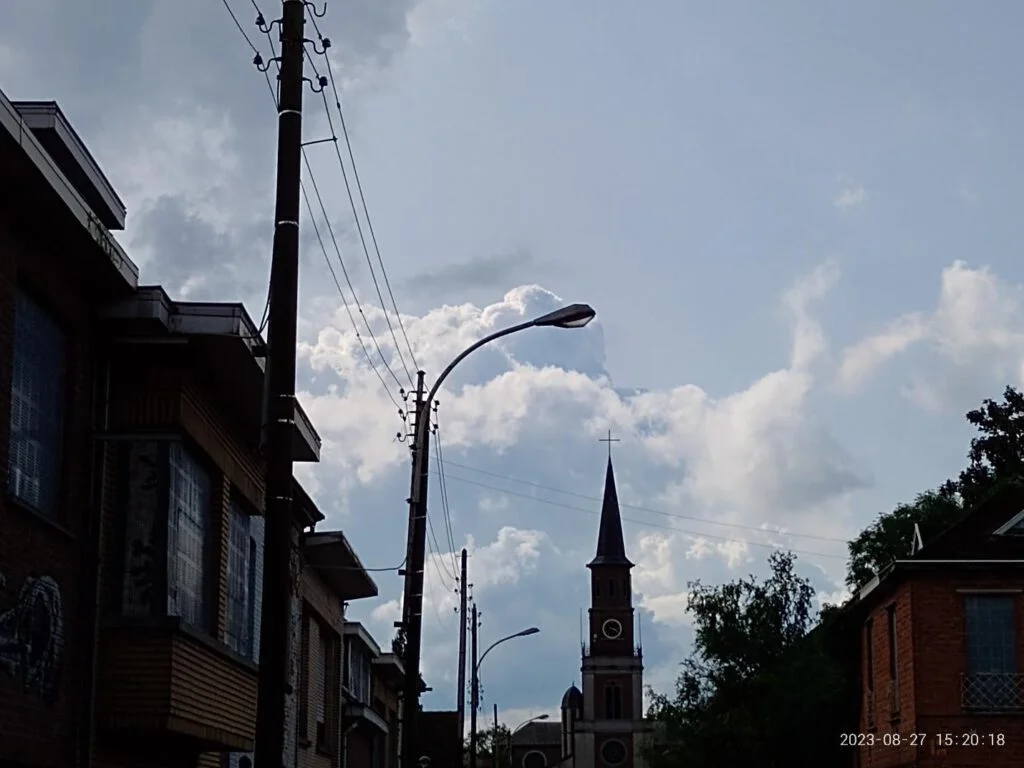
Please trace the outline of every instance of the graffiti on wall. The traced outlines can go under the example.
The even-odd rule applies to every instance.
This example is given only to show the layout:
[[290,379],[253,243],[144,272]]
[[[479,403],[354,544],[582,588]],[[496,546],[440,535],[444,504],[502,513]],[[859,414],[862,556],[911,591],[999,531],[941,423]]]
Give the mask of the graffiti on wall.
[[[29,575],[23,582],[11,608],[0,610],[0,668],[13,678],[21,680],[26,693],[36,693],[50,706],[55,701],[64,648],[64,627],[61,594],[58,584],[49,576]],[[6,577],[0,572],[0,597],[7,593]]]

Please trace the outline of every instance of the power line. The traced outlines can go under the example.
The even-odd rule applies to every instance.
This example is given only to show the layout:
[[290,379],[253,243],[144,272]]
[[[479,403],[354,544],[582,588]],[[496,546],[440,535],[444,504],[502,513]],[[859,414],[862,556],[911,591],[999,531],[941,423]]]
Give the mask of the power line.
[[447,537],[454,568],[457,573],[461,569],[457,557],[455,540],[452,523],[444,465],[443,448],[440,433],[439,423],[434,423],[433,433],[436,450],[436,462],[438,470],[437,474],[439,481],[440,492]]
[[[327,251],[304,183],[301,183],[301,190],[307,212],[324,259],[353,328],[358,342],[371,369],[378,378],[388,397],[398,410],[400,407],[379,370],[374,363],[361,334]],[[339,247],[309,161],[304,146],[302,152],[304,162],[339,262],[358,309],[364,320],[371,338],[386,367],[387,363],[359,303],[342,258]],[[264,22],[262,13],[255,0],[250,0],[258,15],[256,23],[266,36],[273,60],[278,58],[269,29]],[[259,67],[264,75],[275,109],[278,103],[277,93],[270,78],[268,67]],[[237,21],[233,13],[231,15],[243,36],[259,57],[259,53]],[[388,366],[388,370],[401,388],[401,383]]]
[[[760,533],[773,533],[791,537],[846,544],[849,542],[845,539],[804,533],[784,531],[771,531],[757,526],[719,521],[660,510],[637,505],[626,504],[620,502],[620,507],[662,516],[710,525],[728,528],[744,529]],[[602,502],[601,498],[562,489],[485,470],[451,461],[447,461],[448,465],[480,474],[527,486],[589,501]]]
[[406,362],[389,316],[379,285],[366,242],[356,207],[354,197],[339,147],[329,106],[325,92],[321,91],[331,135],[331,142],[334,148],[351,208],[357,232],[368,266],[373,283],[390,333],[402,366],[411,384],[412,380],[412,375]]
[[[839,555],[792,548],[779,544],[732,537],[726,537],[693,531],[672,525],[662,525],[632,518],[623,517],[622,520],[646,527],[668,530],[692,536],[698,538],[714,540],[729,543],[736,543],[773,549],[784,549],[796,553],[819,557],[846,560],[846,555]],[[498,492],[507,495],[526,499],[554,507],[585,513],[592,516],[601,514],[598,511],[512,491],[465,478],[454,476],[449,473],[447,479],[456,481]],[[776,533],[760,529],[755,529],[764,534]],[[782,532],[775,535],[787,535]]]
[[393,309],[412,362],[414,367],[419,368],[413,349],[406,332],[390,283],[383,261],[366,201],[354,156],[341,103],[340,97],[329,56],[326,52],[325,41],[314,21],[314,26],[324,48],[324,56],[327,65],[328,77],[334,96],[354,178],[373,246]]
[[260,55],[259,51],[245,31],[227,0],[221,0],[224,7],[240,33],[254,53],[258,56]]

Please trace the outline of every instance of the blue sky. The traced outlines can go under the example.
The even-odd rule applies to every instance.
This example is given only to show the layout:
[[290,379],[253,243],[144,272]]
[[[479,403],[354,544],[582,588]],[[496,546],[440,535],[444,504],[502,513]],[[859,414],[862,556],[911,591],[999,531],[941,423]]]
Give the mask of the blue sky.
[[[439,405],[454,549],[468,546],[483,643],[535,623],[543,632],[496,651],[484,669],[485,706],[495,701],[510,721],[553,709],[578,674],[579,610],[586,603],[586,563],[595,545],[607,428],[614,430],[621,499],[638,508],[624,511],[642,621],[649,683],[666,691],[692,639],[684,609],[688,580],[721,581],[762,569],[771,545],[792,546],[822,595],[837,594],[843,578],[843,542],[878,514],[959,471],[970,435],[962,413],[1021,379],[1024,364],[1019,215],[1024,117],[1018,96],[1024,58],[1015,48],[1024,10],[1012,3],[675,3],[608,3],[471,0],[358,0],[330,5],[324,20],[363,188],[405,328],[428,379],[479,335],[568,301],[589,301],[600,321],[580,332],[533,331],[478,354],[453,377]],[[0,36],[0,83],[11,98],[57,99],[129,205],[129,228],[120,236],[148,282],[161,282],[180,299],[243,300],[257,318],[266,298],[276,125],[266,84],[251,64],[252,53],[220,3],[95,2],[83,9],[43,0],[11,8]],[[323,463],[304,476],[333,525],[346,530],[368,568],[397,566],[403,549],[408,453],[392,439],[402,423],[360,349],[307,218],[303,226],[300,387],[325,442]],[[453,707],[457,628],[440,494],[434,487],[431,508],[442,553],[431,566],[425,638],[430,707]],[[330,144],[307,150],[358,299],[387,358],[395,354]],[[381,599],[351,609],[386,643],[401,587],[397,575],[381,572]],[[307,91],[306,139],[329,137],[325,104]],[[265,59],[269,54],[249,2],[227,0]],[[763,525],[784,526],[802,537],[760,534]]]

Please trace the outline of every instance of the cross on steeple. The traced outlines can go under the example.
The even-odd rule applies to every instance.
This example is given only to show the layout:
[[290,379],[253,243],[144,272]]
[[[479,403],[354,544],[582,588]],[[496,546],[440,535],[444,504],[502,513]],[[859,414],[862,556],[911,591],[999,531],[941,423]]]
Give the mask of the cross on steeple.
[[617,438],[612,438],[611,430],[608,429],[607,438],[600,438],[598,442],[604,442],[608,443],[608,454],[610,460],[611,458],[611,444],[614,442],[620,442],[621,440]]

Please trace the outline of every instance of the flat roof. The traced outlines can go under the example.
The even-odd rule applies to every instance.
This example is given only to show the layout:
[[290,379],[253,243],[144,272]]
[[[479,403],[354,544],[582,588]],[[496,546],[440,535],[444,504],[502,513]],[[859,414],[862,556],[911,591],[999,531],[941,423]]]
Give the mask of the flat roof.
[[[102,212],[97,212],[51,154],[13,103],[0,90],[0,132],[5,133],[14,144],[18,146],[46,184],[51,188],[81,227],[83,233],[96,244],[100,252],[111,264],[132,289],[138,285],[138,268],[111,234],[109,226],[104,223]],[[29,120],[37,119],[31,116]]]
[[[343,600],[355,600],[378,596],[379,592],[377,585],[366,571],[347,539],[341,531],[307,532],[303,542],[303,554],[306,560],[330,589]],[[379,647],[375,653],[380,654]]]

